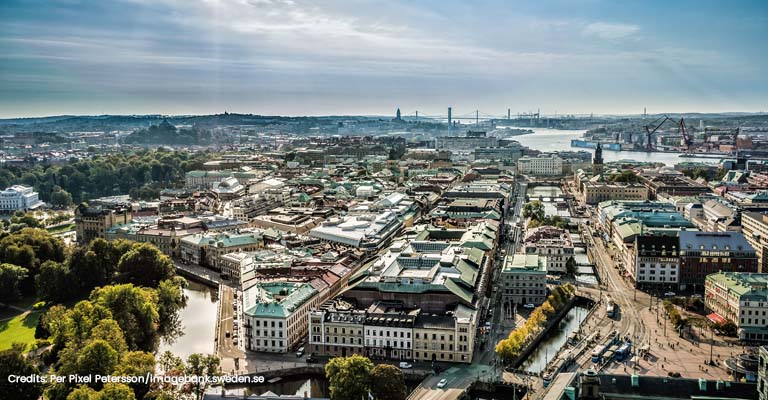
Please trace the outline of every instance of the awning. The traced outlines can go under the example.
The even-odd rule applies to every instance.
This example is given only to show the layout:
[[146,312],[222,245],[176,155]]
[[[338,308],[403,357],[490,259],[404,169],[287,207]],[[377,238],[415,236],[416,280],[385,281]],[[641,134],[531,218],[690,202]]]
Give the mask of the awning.
[[717,313],[712,313],[706,316],[711,321],[716,324],[723,324],[727,322],[725,318],[721,316]]

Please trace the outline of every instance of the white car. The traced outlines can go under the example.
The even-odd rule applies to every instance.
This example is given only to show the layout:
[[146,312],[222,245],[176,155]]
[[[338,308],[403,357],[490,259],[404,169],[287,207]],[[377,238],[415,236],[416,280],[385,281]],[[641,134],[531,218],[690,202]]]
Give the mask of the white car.
[[673,297],[677,295],[675,294],[677,293],[669,291],[671,292],[665,292],[664,295],[666,297]]
[[445,387],[447,383],[447,379],[443,378],[445,379],[441,379],[437,384],[437,388],[443,388]]
[[413,365],[409,363],[405,362],[400,362],[399,364],[399,368],[404,369],[409,369],[413,367]]
[[527,309],[534,309],[535,307],[535,305],[531,303],[527,304],[526,303],[523,307]]

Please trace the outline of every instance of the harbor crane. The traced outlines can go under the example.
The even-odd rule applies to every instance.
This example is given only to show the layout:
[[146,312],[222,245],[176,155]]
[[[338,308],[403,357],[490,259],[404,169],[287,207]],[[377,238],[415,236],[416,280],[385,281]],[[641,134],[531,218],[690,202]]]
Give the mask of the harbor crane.
[[[663,115],[644,127],[646,132],[646,151],[654,151],[653,135],[662,125],[668,121],[672,121],[676,125],[678,133],[682,134],[684,144],[687,149],[691,147],[693,143],[693,136],[689,133],[685,124],[684,117],[677,121],[666,115]],[[652,125],[654,129],[651,129]]]

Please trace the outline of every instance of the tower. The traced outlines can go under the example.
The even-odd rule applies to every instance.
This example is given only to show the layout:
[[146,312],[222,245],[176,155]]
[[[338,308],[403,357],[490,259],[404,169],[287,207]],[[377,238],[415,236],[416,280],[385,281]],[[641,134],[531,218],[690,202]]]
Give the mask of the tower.
[[448,107],[448,122],[449,134],[452,130],[452,108],[450,107]]
[[602,173],[603,166],[602,147],[600,143],[598,143],[594,154],[592,169],[593,175],[598,175]]
[[396,120],[399,121],[401,120],[401,112],[399,108],[397,108],[396,115]]

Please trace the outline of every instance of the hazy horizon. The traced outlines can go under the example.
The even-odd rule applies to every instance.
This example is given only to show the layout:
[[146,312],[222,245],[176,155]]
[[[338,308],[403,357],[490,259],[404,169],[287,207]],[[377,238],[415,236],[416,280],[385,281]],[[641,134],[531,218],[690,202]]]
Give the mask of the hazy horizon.
[[491,115],[540,111],[544,114],[640,115],[646,106],[649,114],[753,112],[768,112],[768,60],[763,39],[768,36],[768,2],[746,1],[733,4],[714,1],[644,2],[620,3],[598,0],[531,2],[484,1],[470,4],[456,1],[388,2],[360,1],[351,6],[349,2],[331,1],[318,4],[297,0],[120,0],[107,2],[68,0],[12,0],[0,3],[0,119],[65,115],[192,115],[230,113],[295,116],[358,115],[389,116],[399,107],[404,115],[445,115],[449,105],[457,116],[479,111]]

